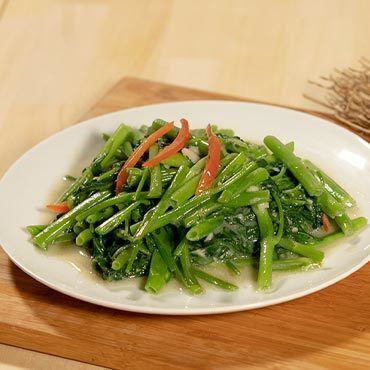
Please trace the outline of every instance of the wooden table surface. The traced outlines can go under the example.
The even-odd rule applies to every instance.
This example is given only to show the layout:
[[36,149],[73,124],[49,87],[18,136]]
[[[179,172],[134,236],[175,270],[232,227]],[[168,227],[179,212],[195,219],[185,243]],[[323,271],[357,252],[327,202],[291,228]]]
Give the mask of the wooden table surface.
[[[278,103],[308,108],[315,107],[302,97],[302,92],[309,90],[307,80],[329,72],[335,67],[343,67],[353,64],[362,56],[370,57],[370,1],[358,1],[308,1],[186,0],[129,0],[63,0],[0,0],[0,149],[0,175],[24,152],[39,141],[62,128],[72,124],[124,75],[131,75]],[[27,354],[22,350],[0,346],[0,368],[45,368],[46,363],[55,368],[72,367],[71,363],[60,365],[60,360],[37,354]],[[298,367],[297,357],[290,364],[291,368]],[[77,364],[78,368],[90,368],[82,364]]]

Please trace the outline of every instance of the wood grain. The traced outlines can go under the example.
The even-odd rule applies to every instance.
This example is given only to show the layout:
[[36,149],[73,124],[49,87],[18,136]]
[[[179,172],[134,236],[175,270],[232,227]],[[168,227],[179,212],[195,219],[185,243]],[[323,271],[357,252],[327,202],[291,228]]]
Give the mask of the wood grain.
[[[201,0],[0,0],[0,151],[0,176],[23,153],[41,140],[77,121],[80,116],[110,88],[124,76],[131,75],[188,86],[311,109],[317,107],[303,98],[302,92],[312,92],[306,82],[322,74],[326,75],[335,67],[342,68],[353,64],[362,56],[370,56],[370,24],[369,19],[370,1],[366,0]],[[0,368],[6,359],[6,353],[0,353]]]
[[[0,251],[0,342],[107,367],[135,369],[149,368],[192,369],[254,368],[315,369],[364,369],[370,363],[370,297],[368,293],[370,274],[370,269],[368,265],[344,280],[326,289],[301,299],[276,306],[250,311],[222,315],[181,317],[153,316],[116,311],[81,302],[47,288],[24,273],[8,260],[4,253]],[[225,97],[217,95],[134,79],[126,79],[121,82],[87,113],[86,117],[130,106],[163,101]]]
[[370,1],[362,0],[179,0],[0,0],[1,9],[0,28],[0,146],[1,150],[0,175],[23,153],[38,142],[74,122],[114,84],[124,76],[130,75],[181,85],[310,109],[315,106],[301,95],[309,89],[307,81],[329,73],[335,67],[342,68],[354,64],[362,56],[370,56]]
[[[370,135],[363,132],[347,126],[335,118],[332,114],[322,112],[312,109],[298,107],[261,100],[251,99],[194,89],[186,88],[164,83],[155,82],[143,79],[127,77],[120,81],[109,90],[99,102],[92,106],[87,113],[80,117],[80,121],[88,119],[114,110],[127,108],[136,106],[181,100],[206,100],[208,99],[221,100],[246,101],[256,103],[262,103],[285,108],[294,109],[329,120],[355,133],[370,142]],[[130,94],[125,93],[130,90]]]
[[49,369],[58,370],[107,370],[107,368],[68,359],[34,351],[26,350],[22,348],[0,344],[0,366],[1,370],[51,370]]

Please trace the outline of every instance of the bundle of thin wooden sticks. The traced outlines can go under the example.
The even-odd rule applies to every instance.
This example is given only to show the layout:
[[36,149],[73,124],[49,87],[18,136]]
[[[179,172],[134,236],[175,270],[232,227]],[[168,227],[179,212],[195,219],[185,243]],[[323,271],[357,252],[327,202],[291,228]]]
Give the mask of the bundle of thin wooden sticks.
[[306,98],[331,110],[332,113],[336,119],[349,126],[370,135],[370,60],[362,57],[359,61],[359,66],[355,68],[350,67],[343,70],[335,69],[331,75],[327,77],[324,76],[320,77],[320,82],[310,81],[308,82],[326,91],[323,100],[306,94],[304,95]]

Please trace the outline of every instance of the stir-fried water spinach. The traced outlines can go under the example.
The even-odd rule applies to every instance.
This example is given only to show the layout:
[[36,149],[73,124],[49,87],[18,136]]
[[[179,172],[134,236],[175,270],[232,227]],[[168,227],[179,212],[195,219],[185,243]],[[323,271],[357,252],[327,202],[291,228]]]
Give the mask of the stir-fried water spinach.
[[102,278],[109,281],[141,276],[146,278],[145,291],[152,293],[159,293],[171,279],[175,279],[192,294],[203,293],[203,281],[228,291],[236,290],[236,286],[208,273],[207,266],[216,265],[238,275],[246,265],[258,270],[257,284],[260,291],[271,288],[273,273],[280,271],[301,271],[319,267],[324,258],[323,246],[356,232],[368,224],[364,217],[350,219],[346,212],[355,205],[355,200],[330,177],[309,161],[303,160],[294,154],[294,143],[283,143],[273,136],[266,136],[263,146],[249,143],[234,135],[231,130],[223,130],[210,125],[205,129],[190,130],[188,121],[181,119],[181,129],[169,122],[158,119],[149,126],[144,126],[138,130],[122,124],[111,136],[103,135],[105,142],[98,154],[78,178],[66,177],[72,183],[56,203],[46,206],[58,214],[49,225],[29,225],[28,230],[35,245],[44,250],[56,243],[71,241],[91,254],[93,265]]

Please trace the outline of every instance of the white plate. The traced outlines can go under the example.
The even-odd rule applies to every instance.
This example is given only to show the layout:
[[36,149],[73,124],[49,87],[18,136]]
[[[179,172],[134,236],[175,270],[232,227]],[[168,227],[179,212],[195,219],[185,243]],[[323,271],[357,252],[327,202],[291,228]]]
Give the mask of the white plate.
[[358,214],[370,218],[370,145],[348,131],[320,118],[292,110],[257,104],[219,101],[198,101],[154,105],[120,111],[92,119],[64,130],[37,145],[20,158],[8,171],[0,182],[0,200],[1,208],[0,237],[3,248],[15,264],[31,276],[50,287],[73,297],[104,306],[130,311],[160,314],[204,314],[228,312],[251,309],[288,301],[322,289],[344,278],[364,265],[369,259],[370,229],[366,228],[356,237],[342,241],[326,250],[326,257],[322,268],[317,271],[292,274],[274,275],[274,290],[267,294],[256,292],[253,273],[246,273],[238,282],[240,289],[233,293],[219,291],[207,286],[205,294],[199,297],[191,297],[174,285],[157,296],[149,295],[139,288],[140,282],[104,283],[89,273],[89,261],[74,249],[50,247],[50,252],[43,253],[31,244],[24,228],[26,225],[47,222],[51,216],[43,210],[43,205],[53,200],[65,185],[60,180],[63,175],[69,173],[77,175],[82,168],[89,163],[101,144],[100,133],[111,132],[122,122],[138,127],[143,124],[149,124],[156,118],[178,120],[182,117],[188,118],[192,127],[204,127],[208,123],[215,123],[224,128],[232,128],[242,138],[255,142],[262,142],[264,136],[271,134],[286,142],[294,140],[297,153],[319,165],[348,190],[359,203]]

